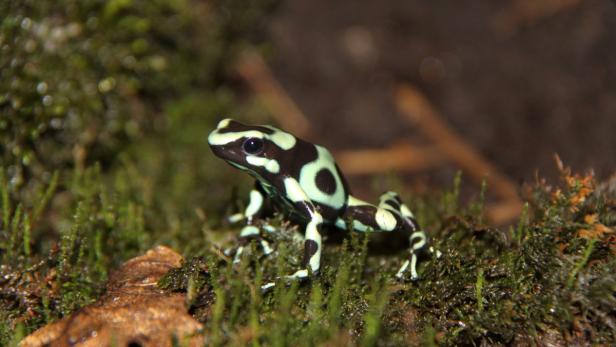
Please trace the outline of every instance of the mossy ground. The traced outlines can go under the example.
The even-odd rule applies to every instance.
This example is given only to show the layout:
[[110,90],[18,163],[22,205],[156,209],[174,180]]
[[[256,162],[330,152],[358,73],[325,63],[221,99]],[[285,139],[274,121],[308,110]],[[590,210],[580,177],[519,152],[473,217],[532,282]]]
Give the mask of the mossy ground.
[[[614,319],[616,280],[612,270],[616,264],[613,228],[615,202],[613,192],[595,191],[590,177],[574,177],[567,175],[564,189],[552,188],[542,183],[530,190],[536,199],[529,202],[519,223],[509,228],[499,229],[482,224],[481,201],[477,200],[465,207],[458,207],[456,189],[418,200],[415,207],[431,232],[432,244],[444,254],[438,259],[432,254],[422,265],[422,281],[399,283],[391,278],[405,253],[371,254],[367,236],[353,233],[340,244],[329,244],[325,247],[323,272],[309,283],[277,288],[274,292],[263,295],[257,290],[264,279],[286,274],[298,266],[301,243],[293,240],[294,229],[283,223],[281,235],[273,238],[279,250],[265,259],[256,247],[242,266],[234,268],[220,252],[187,260],[183,268],[169,274],[161,283],[172,290],[189,290],[189,304],[197,317],[205,322],[216,343],[280,345],[312,345],[325,342],[373,345],[441,344],[445,345],[476,344],[500,345],[537,343],[548,339],[563,345],[584,342],[611,344],[615,339]],[[213,302],[213,310],[199,310]]]
[[[407,200],[443,257],[427,256],[421,266],[422,281],[397,283],[391,278],[406,255],[403,247],[389,251],[396,244],[389,237],[352,234],[325,246],[322,272],[307,284],[278,287],[266,295],[257,290],[262,282],[292,272],[298,265],[302,246],[293,236],[298,227],[275,215],[271,222],[282,231],[271,236],[276,252],[267,258],[254,246],[240,267],[233,267],[219,249],[233,246],[240,227],[226,224],[223,218],[240,207],[251,180],[212,157],[205,140],[220,114],[249,114],[264,121],[258,106],[239,103],[224,73],[243,34],[255,27],[260,12],[270,3],[212,2],[202,8],[190,2],[86,1],[64,0],[56,7],[35,2],[4,3],[0,42],[2,49],[14,53],[0,55],[3,76],[0,92],[0,138],[2,142],[0,252],[0,345],[13,344],[26,334],[97,299],[110,272],[122,262],[157,244],[166,244],[186,255],[185,267],[170,273],[161,284],[172,290],[187,290],[190,310],[204,323],[212,345],[295,345],[334,344],[389,345],[532,344],[545,338],[558,343],[592,342],[608,345],[616,342],[616,235],[616,187],[597,185],[590,176],[576,176],[562,168],[563,181],[551,186],[539,180],[523,193],[528,204],[520,221],[504,229],[487,225],[482,215],[485,192],[478,192],[470,203],[459,203],[460,178],[456,179],[449,190],[432,192]],[[196,23],[204,17],[210,22],[206,27]]]

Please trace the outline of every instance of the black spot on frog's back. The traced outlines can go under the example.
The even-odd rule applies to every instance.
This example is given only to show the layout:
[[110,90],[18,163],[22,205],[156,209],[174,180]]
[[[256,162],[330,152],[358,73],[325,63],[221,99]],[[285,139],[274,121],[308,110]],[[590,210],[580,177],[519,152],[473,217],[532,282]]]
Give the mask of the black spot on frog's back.
[[336,182],[334,177],[330,170],[326,168],[323,168],[317,172],[315,179],[316,187],[323,192],[330,195],[336,191]]

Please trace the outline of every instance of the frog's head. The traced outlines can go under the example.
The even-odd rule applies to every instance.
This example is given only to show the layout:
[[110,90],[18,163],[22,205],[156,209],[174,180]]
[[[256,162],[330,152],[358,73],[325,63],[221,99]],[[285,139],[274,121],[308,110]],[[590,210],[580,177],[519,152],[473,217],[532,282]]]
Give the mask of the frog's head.
[[297,139],[292,135],[276,128],[268,126],[254,126],[246,125],[230,119],[224,119],[218,123],[217,128],[210,133],[208,140],[210,146],[214,154],[236,167],[261,177],[264,177],[266,173],[278,175],[282,167],[279,161],[281,151],[289,151],[295,146]]

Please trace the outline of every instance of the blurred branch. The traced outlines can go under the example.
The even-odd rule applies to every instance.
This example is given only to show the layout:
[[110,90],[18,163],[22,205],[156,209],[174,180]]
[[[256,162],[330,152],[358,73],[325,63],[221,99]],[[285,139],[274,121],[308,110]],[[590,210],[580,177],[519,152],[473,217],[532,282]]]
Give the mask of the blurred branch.
[[516,216],[521,210],[522,205],[515,186],[508,177],[502,174],[492,165],[488,162],[447,125],[424,95],[419,91],[409,85],[402,85],[397,89],[396,98],[396,103],[399,110],[406,120],[421,130],[427,137],[431,139],[440,151],[459,166],[479,183],[485,178],[499,197],[503,199],[506,204],[500,206],[491,213],[501,221],[510,215]]
[[571,9],[578,5],[582,4],[582,0],[514,0],[506,8],[498,12],[492,19],[492,27],[496,32],[505,36],[515,35],[522,27],[534,25],[541,20],[555,15],[563,11]]
[[516,198],[517,199],[510,199],[504,200],[500,202],[494,203],[486,206],[486,215],[488,220],[496,224],[504,224],[512,221],[519,217],[522,210],[522,204],[520,200]]
[[446,159],[438,149],[434,147],[417,147],[405,142],[397,142],[384,149],[373,149],[341,151],[336,153],[337,160],[344,172],[350,175],[370,174],[379,172],[400,171],[420,171],[432,168],[440,165],[444,163]]
[[280,123],[281,127],[295,134],[300,137],[307,137],[310,130],[310,125],[308,120],[288,94],[285,92],[259,54],[253,51],[246,51],[240,58],[237,67],[237,71],[241,76],[251,87],[262,100],[270,110],[273,117]]

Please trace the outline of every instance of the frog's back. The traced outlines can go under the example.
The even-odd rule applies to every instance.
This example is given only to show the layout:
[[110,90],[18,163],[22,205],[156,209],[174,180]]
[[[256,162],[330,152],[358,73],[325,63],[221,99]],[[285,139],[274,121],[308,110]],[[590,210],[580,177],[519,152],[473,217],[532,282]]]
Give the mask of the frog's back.
[[306,193],[311,201],[318,206],[325,219],[332,222],[343,213],[346,206],[347,198],[350,193],[347,182],[341,173],[331,153],[325,148],[321,146],[308,143],[300,140],[306,145],[312,147],[313,155],[303,162],[296,178],[302,188]]

